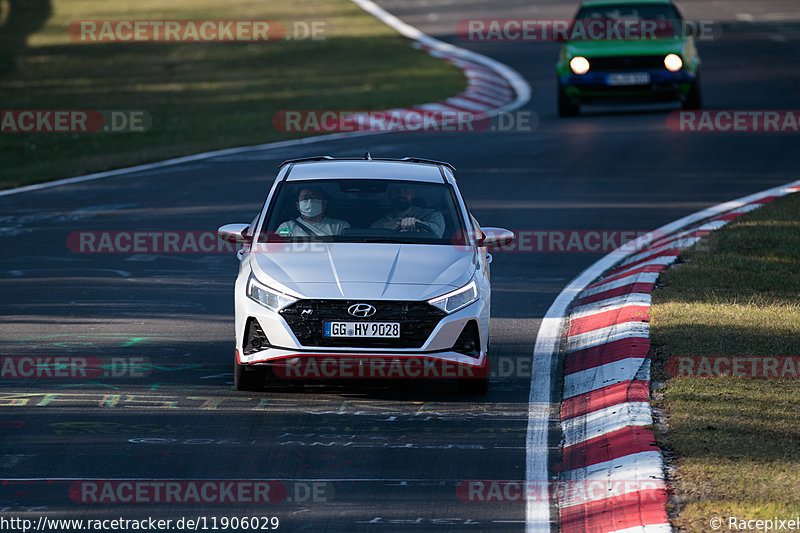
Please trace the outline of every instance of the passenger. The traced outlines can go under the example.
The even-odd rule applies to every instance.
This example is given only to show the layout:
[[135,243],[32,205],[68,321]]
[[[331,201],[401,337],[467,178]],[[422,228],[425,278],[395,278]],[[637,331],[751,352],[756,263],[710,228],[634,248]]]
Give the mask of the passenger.
[[300,190],[296,204],[296,208],[300,214],[297,218],[281,223],[276,230],[277,235],[285,237],[296,237],[325,236],[340,235],[344,229],[351,227],[349,222],[326,217],[324,213],[328,202],[327,198],[323,190],[317,187],[306,187]]

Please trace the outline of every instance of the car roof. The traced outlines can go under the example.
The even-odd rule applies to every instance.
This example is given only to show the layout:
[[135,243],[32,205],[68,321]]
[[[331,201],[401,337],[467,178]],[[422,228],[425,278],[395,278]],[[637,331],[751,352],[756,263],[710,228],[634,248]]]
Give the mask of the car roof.
[[670,0],[585,0],[580,7],[608,6],[632,4],[644,4],[667,5],[671,5],[674,3]]
[[325,159],[309,161],[289,161],[285,164],[291,165],[285,177],[285,181],[294,181],[320,179],[372,179],[405,180],[425,182],[443,183],[447,180],[441,166],[445,163],[431,162],[422,162],[391,160],[339,159]]

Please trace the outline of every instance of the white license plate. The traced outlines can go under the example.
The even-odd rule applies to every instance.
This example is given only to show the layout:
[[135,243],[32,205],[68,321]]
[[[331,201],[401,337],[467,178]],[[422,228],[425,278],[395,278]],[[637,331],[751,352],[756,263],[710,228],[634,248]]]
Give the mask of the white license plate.
[[646,85],[650,83],[650,77],[649,73],[612,73],[607,75],[606,80],[607,84],[611,86],[640,85]]
[[386,323],[388,322],[324,322],[324,337],[346,337],[369,338],[400,338],[400,324],[396,322]]

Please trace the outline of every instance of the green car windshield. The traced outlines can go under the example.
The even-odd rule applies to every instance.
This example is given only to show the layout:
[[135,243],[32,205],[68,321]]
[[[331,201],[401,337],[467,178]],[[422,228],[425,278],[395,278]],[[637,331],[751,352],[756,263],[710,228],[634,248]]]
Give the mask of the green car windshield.
[[[617,22],[621,24],[641,24],[650,29],[643,37],[661,39],[683,36],[682,18],[674,6],[666,3],[621,3],[616,4],[589,5],[582,7],[578,12],[575,18],[575,25],[581,25],[585,28],[590,21],[603,21],[606,25]],[[573,27],[572,40],[584,40],[580,31],[576,32]],[[591,36],[585,38],[592,40]]]

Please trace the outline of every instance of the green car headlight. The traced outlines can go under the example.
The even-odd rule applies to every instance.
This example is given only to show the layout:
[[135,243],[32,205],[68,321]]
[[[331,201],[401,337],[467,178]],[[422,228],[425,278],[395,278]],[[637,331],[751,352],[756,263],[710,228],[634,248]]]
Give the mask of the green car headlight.
[[681,69],[683,65],[683,62],[680,56],[671,53],[665,56],[664,63],[667,69],[672,72],[675,72]]
[[574,73],[580,75],[584,74],[589,71],[590,66],[589,62],[585,57],[581,56],[574,56],[570,61],[570,67]]

